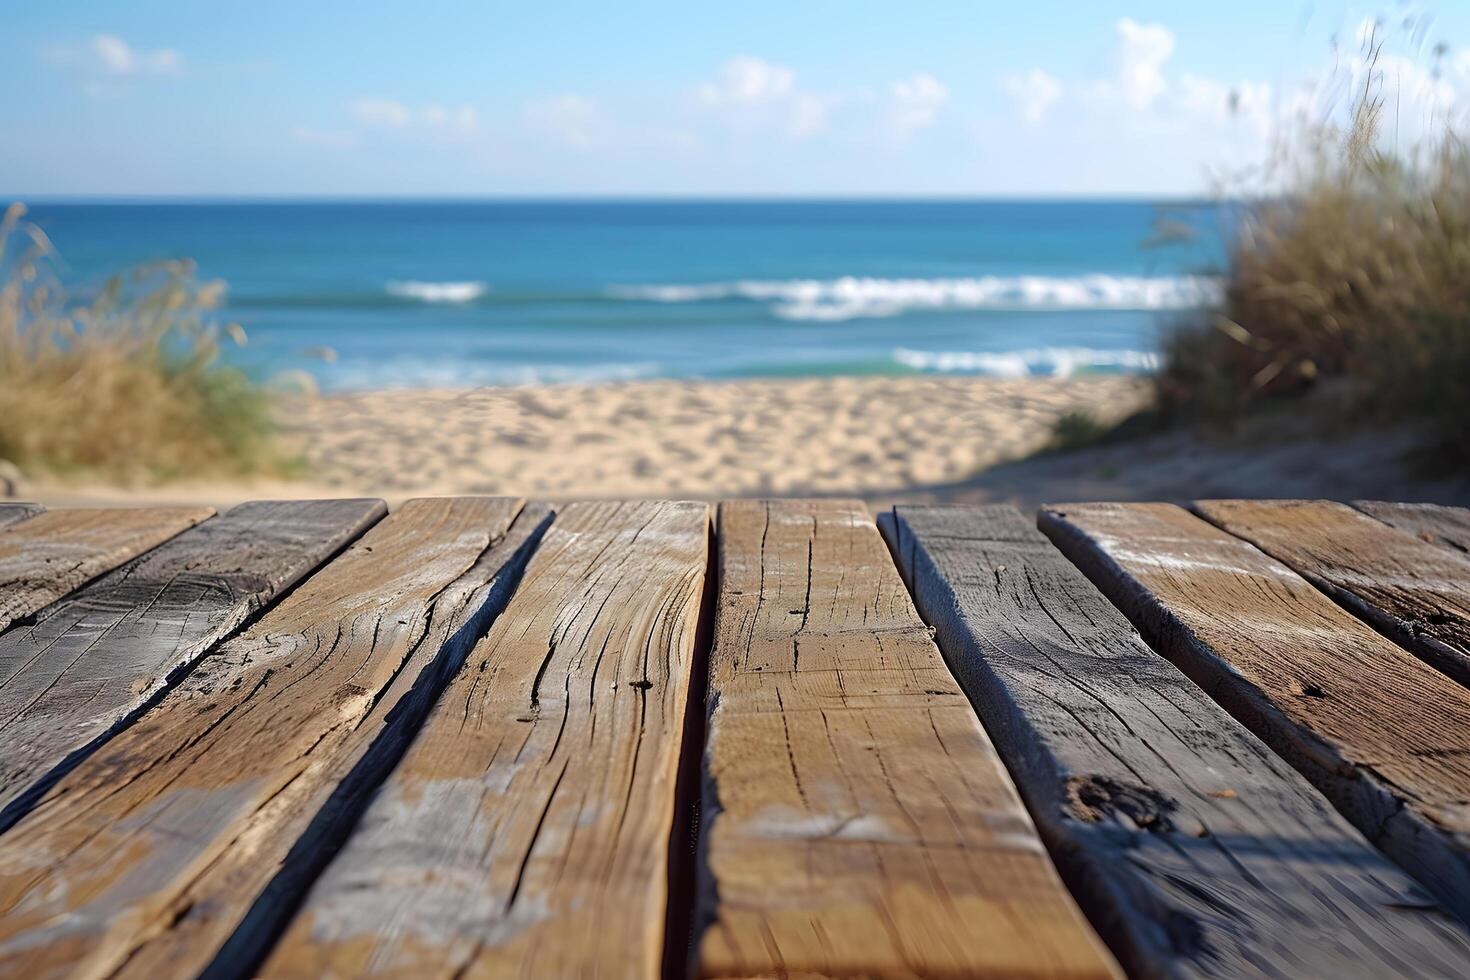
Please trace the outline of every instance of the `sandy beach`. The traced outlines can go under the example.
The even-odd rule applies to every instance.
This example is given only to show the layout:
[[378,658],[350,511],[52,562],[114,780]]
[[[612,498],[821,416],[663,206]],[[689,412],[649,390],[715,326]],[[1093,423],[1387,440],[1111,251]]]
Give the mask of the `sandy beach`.
[[1069,411],[1086,411],[1103,423],[1122,419],[1142,405],[1144,390],[1134,378],[1114,377],[1057,381],[920,378],[839,378],[711,383],[666,381],[446,391],[381,392],[318,398],[287,422],[287,438],[322,482],[341,491],[375,488],[381,493],[523,493],[557,497],[721,496],[867,493],[956,481],[997,462],[1031,454],[1048,442],[1056,419]]
[[20,495],[49,505],[195,503],[225,506],[250,498],[376,496],[395,504],[409,497],[458,494],[531,496],[555,500],[620,497],[699,498],[818,495],[858,496],[876,506],[902,501],[1013,502],[1029,507],[1044,501],[1119,499],[1185,500],[1212,497],[1358,497],[1463,503],[1470,499],[1465,477],[1423,475],[1408,462],[1418,438],[1412,430],[1355,430],[1326,440],[1289,412],[1229,438],[1178,430],[1065,453],[1045,453],[1059,417],[1080,411],[1106,427],[1148,406],[1149,384],[1136,376],[1104,375],[1066,379],[871,377],[716,382],[662,381],[443,390],[393,390],[322,396],[286,402],[279,408],[282,445],[302,461],[293,480],[211,480],[125,487],[71,482],[27,481]]
[[239,484],[215,481],[120,489],[82,484],[31,483],[27,495],[59,503],[95,500],[196,500],[225,503],[248,496],[372,495],[397,500],[421,494],[514,494],[557,498],[660,496],[695,497],[820,494],[879,495],[961,481],[999,462],[1024,458],[1047,445],[1057,419],[1069,412],[1086,412],[1103,424],[1121,420],[1145,404],[1146,386],[1136,378],[1117,375],[1074,379],[854,378],[704,382],[663,381],[446,390],[396,390],[320,396],[281,405],[282,444],[303,461],[300,479]]

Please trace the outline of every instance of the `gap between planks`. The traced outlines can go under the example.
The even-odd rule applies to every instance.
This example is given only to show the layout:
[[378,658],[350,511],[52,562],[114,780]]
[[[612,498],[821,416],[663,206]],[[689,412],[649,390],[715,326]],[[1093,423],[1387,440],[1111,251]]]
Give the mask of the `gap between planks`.
[[719,601],[711,660],[702,818],[696,974],[713,977],[958,975],[1000,977],[1116,977],[1116,966],[1066,892],[975,712],[943,663],[863,505],[854,501],[725,502],[719,509]]
[[1401,503],[1353,500],[1354,507],[1390,525],[1413,535],[1424,541],[1451,548],[1461,553],[1470,553],[1470,508],[1424,503]]
[[243,633],[227,641],[150,709],[60,780],[0,842],[0,972],[154,977],[160,974],[248,975],[269,940],[357,815],[367,795],[421,719],[443,678],[501,608],[536,528],[511,523],[522,504],[501,498],[412,500],[371,530]]
[[0,531],[0,632],[16,621],[39,611],[90,580],[147,551],[215,514],[212,508],[195,507],[189,508],[109,508],[42,511]]
[[1069,885],[1134,977],[1254,976],[1265,962],[1278,977],[1462,977],[1470,968],[1470,937],[1411,878],[1368,844],[1304,779],[1145,643],[1106,598],[1013,507],[900,507],[884,525],[897,559],[955,674],[977,707]]
[[1288,500],[1272,501],[1221,500],[1196,502],[1193,509],[1205,519],[1283,562],[1343,607],[1428,664],[1461,683],[1470,687],[1470,557],[1404,532],[1346,505],[1329,501]]
[[13,825],[62,774],[164,694],[168,687],[218,640],[238,629],[387,513],[381,500],[353,500],[248,502],[186,531],[52,604],[41,614],[0,634],[0,832]]
[[27,502],[2,502],[0,506],[0,529],[27,519],[43,512],[44,508],[40,505]]
[[264,976],[339,975],[656,976],[666,955],[671,850],[693,655],[708,563],[709,505],[683,502],[575,503],[560,511],[530,562],[512,601],[448,686],[404,759],[383,786],[343,851],[311,889],[303,908],[262,969]]
[[1042,530],[1121,609],[1157,649],[1315,785],[1349,821],[1465,922],[1470,916],[1470,692],[1402,649],[1344,610],[1281,562],[1172,504],[1071,504],[1045,507],[1038,516]]

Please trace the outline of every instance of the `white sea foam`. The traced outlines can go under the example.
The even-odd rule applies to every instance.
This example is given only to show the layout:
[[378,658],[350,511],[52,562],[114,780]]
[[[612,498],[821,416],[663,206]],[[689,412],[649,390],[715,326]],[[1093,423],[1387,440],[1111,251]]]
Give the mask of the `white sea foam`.
[[889,317],[912,311],[1005,309],[1052,310],[1152,310],[1189,309],[1212,304],[1219,299],[1220,285],[1217,279],[1194,276],[1120,276],[1097,274],[1072,277],[1030,276],[996,276],[914,279],[844,277],[830,280],[746,280],[721,283],[612,287],[607,291],[612,297],[667,303],[735,298],[770,303],[773,315],[789,320],[840,321],[862,317]]
[[448,303],[461,304],[470,302],[484,295],[489,289],[488,284],[477,281],[452,281],[438,282],[409,280],[411,281],[392,281],[387,284],[386,291],[393,296],[430,303]]
[[326,377],[327,387],[337,390],[359,390],[433,388],[463,388],[483,386],[509,386],[590,383],[628,381],[661,376],[663,369],[657,362],[591,364],[575,366],[548,364],[526,365],[501,365],[490,362],[456,360],[452,358],[421,358],[397,357],[386,361],[347,359],[335,365]]
[[1003,352],[931,352],[898,348],[893,351],[894,361],[916,370],[943,373],[970,373],[1001,377],[1019,377],[1038,376],[1068,377],[1079,370],[1102,369],[1149,372],[1157,368],[1159,361],[1157,353],[1147,351],[1049,347]]

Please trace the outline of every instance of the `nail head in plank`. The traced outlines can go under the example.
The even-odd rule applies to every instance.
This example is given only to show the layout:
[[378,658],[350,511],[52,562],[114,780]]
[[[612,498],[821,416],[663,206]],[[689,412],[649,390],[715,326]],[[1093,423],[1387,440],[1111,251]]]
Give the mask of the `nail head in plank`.
[[702,823],[698,971],[702,976],[903,976],[920,975],[1102,977],[1118,975],[1114,963],[1068,895],[987,736],[916,612],[876,528],[860,502],[746,501],[721,504],[719,522],[720,591],[711,664]]
[[443,694],[409,752],[381,789],[355,834],[315,887],[263,971],[265,975],[534,976],[658,976],[662,951],[668,844],[693,648],[707,562],[709,511],[701,502],[573,503],[560,511],[526,570],[513,600]]
[[5,502],[0,504],[0,529],[27,519],[44,511],[42,506],[26,502]]
[[249,502],[184,532],[52,604],[39,619],[0,634],[0,830],[14,823],[39,777],[56,775],[53,769],[141,707],[160,690],[171,673],[186,666],[386,514],[382,501],[360,500]]
[[1462,919],[1470,922],[1470,691],[1420,661],[1342,609],[1279,561],[1172,504],[1072,504],[1042,509],[1041,529],[1125,612],[1151,644],[1209,692],[1214,699],[1312,781],[1354,825]]
[[[332,851],[361,800],[396,758],[373,751],[383,739],[406,740],[439,688],[435,681],[467,651],[506,596],[512,574],[505,536],[521,502],[493,497],[410,500],[251,626],[202,661],[145,714],[73,769],[0,842],[0,974],[193,975],[208,966],[227,976],[249,972],[263,940]],[[220,953],[238,927],[248,936]]]
[[0,532],[0,632],[15,620],[35,613],[93,578],[129,560],[215,514],[212,508],[112,508],[45,511]]
[[1427,542],[1452,548],[1461,553],[1470,552],[1470,508],[1423,503],[1399,503],[1376,501],[1353,501],[1354,507],[1375,518]]
[[1085,908],[1134,976],[1205,977],[1256,975],[1264,963],[1279,977],[1463,976],[1470,971],[1470,938],[1411,878],[1368,844],[1303,778],[1145,643],[1116,609],[1013,507],[896,507],[888,539],[955,675],[981,714],[1054,856]]
[[1343,504],[1330,501],[1288,500],[1279,501],[1213,500],[1195,502],[1195,511],[1224,530],[1251,543],[1281,561],[1342,605],[1427,663],[1470,687],[1470,556],[1455,553],[1395,529]]

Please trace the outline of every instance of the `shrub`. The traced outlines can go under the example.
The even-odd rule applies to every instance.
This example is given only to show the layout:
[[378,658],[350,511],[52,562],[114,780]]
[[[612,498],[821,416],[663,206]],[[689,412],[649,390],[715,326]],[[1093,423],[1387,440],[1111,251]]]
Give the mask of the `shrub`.
[[24,207],[13,204],[0,222],[0,455],[27,470],[60,473],[86,471],[117,479],[166,478],[215,472],[238,474],[278,467],[271,445],[271,418],[267,392],[238,370],[218,363],[221,333],[243,343],[244,334],[236,325],[219,329],[207,316],[224,295],[222,283],[195,281],[192,262],[160,262],[111,279],[91,303],[69,306],[49,267],[54,253],[42,231],[24,221]]
[[1178,327],[1165,341],[1164,364],[1156,379],[1161,406],[1169,416],[1229,420],[1254,407],[1332,380],[1344,391],[1349,409],[1369,417],[1425,419],[1456,454],[1470,450],[1470,152],[1446,121],[1416,152],[1394,154],[1380,148],[1381,77],[1375,69],[1382,42],[1369,40],[1367,80],[1352,105],[1347,125],[1316,127],[1302,143],[1281,194],[1246,203],[1231,237],[1221,307]]

